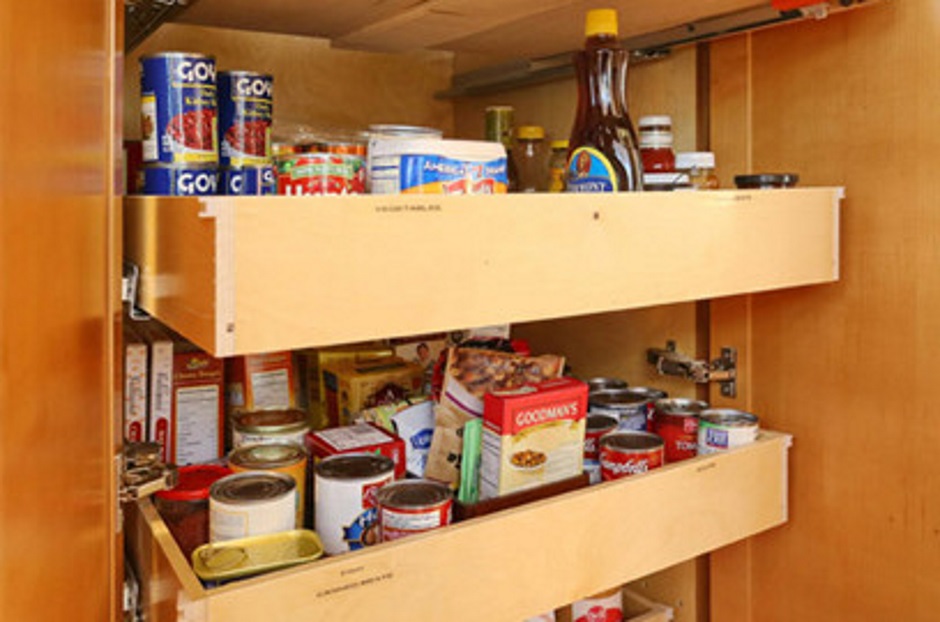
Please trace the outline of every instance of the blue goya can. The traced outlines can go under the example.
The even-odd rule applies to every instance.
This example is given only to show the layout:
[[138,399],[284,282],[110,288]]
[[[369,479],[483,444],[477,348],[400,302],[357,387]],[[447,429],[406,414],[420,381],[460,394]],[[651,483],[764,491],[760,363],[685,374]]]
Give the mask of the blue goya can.
[[140,60],[141,74],[141,129],[143,141],[143,161],[169,164],[218,163],[216,67],[213,57],[199,54],[175,52],[166,52],[144,57]]
[[144,166],[142,171],[143,177],[141,188],[141,193],[146,195],[169,196],[204,196],[217,194],[218,186],[218,172],[215,164],[168,165],[152,164]]
[[231,195],[275,195],[277,187],[275,170],[273,166],[257,167],[225,168],[220,169],[220,194]]
[[218,73],[220,165],[224,167],[258,166],[271,164],[271,141],[270,132],[273,110],[273,76],[247,71],[226,71]]

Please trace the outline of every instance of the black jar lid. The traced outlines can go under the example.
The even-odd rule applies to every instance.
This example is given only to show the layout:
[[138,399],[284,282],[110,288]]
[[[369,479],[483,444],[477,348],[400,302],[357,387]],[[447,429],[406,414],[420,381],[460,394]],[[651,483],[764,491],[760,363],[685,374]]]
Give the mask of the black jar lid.
[[764,174],[740,175],[734,176],[734,181],[737,188],[743,189],[791,188],[795,186],[799,180],[799,175],[794,173],[784,173],[776,174],[762,173]]

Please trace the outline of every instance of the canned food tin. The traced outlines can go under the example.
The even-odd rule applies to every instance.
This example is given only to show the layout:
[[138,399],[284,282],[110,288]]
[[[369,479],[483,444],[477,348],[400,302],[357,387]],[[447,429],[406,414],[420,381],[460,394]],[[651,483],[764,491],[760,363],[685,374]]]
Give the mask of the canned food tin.
[[732,409],[709,409],[701,412],[698,433],[698,454],[705,454],[728,450],[752,443],[756,440],[759,429],[759,421],[757,416],[743,411]]
[[628,387],[628,383],[622,379],[610,377],[596,377],[588,380],[587,383],[589,388],[589,392],[594,392],[606,390],[625,389]]
[[146,195],[161,196],[201,196],[216,195],[218,187],[217,167],[213,164],[169,165],[151,164],[142,167],[142,179],[140,185],[141,193]]
[[271,166],[260,166],[258,167],[226,168],[220,169],[220,189],[222,194],[229,195],[275,195],[277,190],[277,178],[275,168]]
[[276,443],[290,443],[304,448],[304,439],[309,427],[307,423],[307,414],[300,410],[263,410],[237,413],[233,418],[233,446],[237,448],[246,445]]
[[452,517],[453,494],[448,487],[440,483],[428,480],[404,480],[390,483],[377,491],[376,498],[378,513],[379,540],[385,542],[449,525]]
[[376,494],[379,489],[393,480],[395,465],[391,459],[385,456],[373,454],[343,454],[324,458],[315,467],[314,489],[315,529],[323,541],[327,554],[336,555],[355,550],[374,544],[378,541],[377,524]]
[[210,487],[209,509],[210,515],[210,541],[214,542],[295,529],[296,515],[296,484],[293,478],[281,473],[252,471],[233,474],[218,480]]
[[682,398],[661,399],[654,402],[653,413],[650,420],[650,431],[658,435],[663,439],[665,446],[664,456],[667,463],[680,461],[697,455],[699,421],[698,416],[708,408],[708,404],[702,401]]
[[630,431],[646,431],[648,418],[652,410],[652,402],[666,397],[666,393],[658,390],[645,387],[631,387],[629,388],[597,391],[589,394],[589,414],[603,414],[616,417],[619,422],[619,429]]
[[218,73],[218,86],[220,165],[226,167],[258,166],[269,164],[271,160],[271,129],[273,105],[273,76],[247,71],[224,71]]
[[620,431],[606,434],[600,441],[600,451],[601,475],[603,482],[642,473],[662,466],[664,457],[663,440],[655,434],[635,431]]
[[430,139],[443,139],[442,131],[434,128],[415,126],[387,124],[374,124],[369,126],[368,135],[368,144],[366,160],[366,167],[367,187],[371,193],[372,173],[372,154],[378,144],[384,141],[406,138],[413,139],[425,138]]
[[589,483],[593,484],[601,482],[601,474],[599,458],[599,441],[602,436],[617,429],[619,422],[615,416],[599,414],[590,414],[586,416],[583,469],[589,476]]
[[332,195],[363,194],[365,190],[365,177],[362,172],[364,164],[362,156],[350,154],[310,153],[303,153],[284,156],[277,159],[277,193],[281,195],[301,196],[312,195]]
[[571,607],[571,619],[575,622],[621,622],[623,618],[623,604],[621,588],[617,587],[573,603]]
[[141,130],[143,138],[143,162],[160,162],[165,164],[202,162],[214,164],[218,163],[216,67],[213,57],[194,53],[166,52],[141,58]]
[[238,447],[229,454],[228,461],[229,467],[235,472],[260,471],[282,473],[291,477],[295,481],[296,507],[296,517],[295,524],[297,528],[302,528],[305,504],[305,490],[307,455],[303,447],[293,444],[260,444]]

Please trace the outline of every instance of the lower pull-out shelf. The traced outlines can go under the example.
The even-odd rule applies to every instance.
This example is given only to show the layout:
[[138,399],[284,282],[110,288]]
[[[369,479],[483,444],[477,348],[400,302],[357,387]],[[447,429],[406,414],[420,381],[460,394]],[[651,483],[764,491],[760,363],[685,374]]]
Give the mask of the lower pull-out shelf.
[[142,599],[147,620],[222,621],[380,620],[517,621],[646,575],[781,524],[787,521],[787,462],[791,436],[765,431],[754,444],[725,453],[702,456],[642,475],[606,483],[349,554],[213,588],[203,588],[148,499],[130,508],[128,534],[132,558],[141,579]]

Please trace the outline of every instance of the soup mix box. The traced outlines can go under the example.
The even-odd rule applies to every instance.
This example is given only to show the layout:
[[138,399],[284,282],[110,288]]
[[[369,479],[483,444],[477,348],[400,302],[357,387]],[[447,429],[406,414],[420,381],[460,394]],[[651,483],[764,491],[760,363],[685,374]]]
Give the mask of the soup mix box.
[[583,455],[588,388],[586,383],[571,378],[561,377],[507,391],[494,391],[484,396],[484,403],[480,493],[483,500],[581,475],[583,468]]

